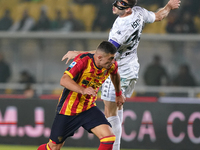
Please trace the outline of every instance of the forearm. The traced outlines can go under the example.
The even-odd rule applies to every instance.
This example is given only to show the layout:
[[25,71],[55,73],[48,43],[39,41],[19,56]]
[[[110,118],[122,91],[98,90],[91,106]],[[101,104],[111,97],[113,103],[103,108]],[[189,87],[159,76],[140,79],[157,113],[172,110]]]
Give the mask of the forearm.
[[155,13],[156,18],[155,21],[160,21],[167,17],[170,11],[174,9],[178,9],[180,6],[181,1],[179,0],[169,0],[167,4],[166,3],[165,7],[161,8],[158,12]]
[[60,85],[72,91],[83,94],[84,87],[83,87],[79,85],[73,80],[68,76],[70,75],[64,74],[60,80]]
[[171,10],[171,6],[170,6],[167,4],[166,6],[160,9],[159,10],[159,11],[155,13],[155,17],[156,17],[155,21],[160,21],[167,17]]
[[116,103],[119,108],[122,108],[122,106],[125,101],[125,96],[122,94],[120,80],[120,76],[118,72],[117,73],[116,75],[110,75],[112,82],[115,88],[116,96],[116,100],[115,98]]
[[111,79],[112,82],[115,88],[116,93],[117,92],[120,92],[121,90],[120,77],[119,73],[118,73],[114,75],[112,74],[110,75]]

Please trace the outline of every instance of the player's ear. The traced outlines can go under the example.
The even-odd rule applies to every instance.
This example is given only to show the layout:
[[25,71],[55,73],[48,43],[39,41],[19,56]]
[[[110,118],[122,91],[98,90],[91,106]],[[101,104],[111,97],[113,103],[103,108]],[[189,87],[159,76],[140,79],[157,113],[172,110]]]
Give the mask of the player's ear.
[[98,55],[98,60],[102,60],[102,55]]
[[128,7],[130,8],[125,9],[126,13],[127,13],[131,12],[132,8]]

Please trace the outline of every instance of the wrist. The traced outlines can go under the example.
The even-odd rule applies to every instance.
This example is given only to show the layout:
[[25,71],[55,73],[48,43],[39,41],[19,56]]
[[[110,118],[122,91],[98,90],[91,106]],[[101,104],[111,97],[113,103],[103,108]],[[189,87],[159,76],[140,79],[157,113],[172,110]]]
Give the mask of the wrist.
[[172,8],[172,6],[170,2],[168,2],[166,6],[165,5],[166,9],[167,9],[171,10]]
[[120,89],[120,91],[115,93],[116,94],[116,98],[117,97],[122,95],[122,91]]
[[75,50],[73,51],[77,54],[79,53]]
[[76,92],[81,94],[84,95],[85,94],[85,90],[84,92],[85,88],[81,87],[79,92]]

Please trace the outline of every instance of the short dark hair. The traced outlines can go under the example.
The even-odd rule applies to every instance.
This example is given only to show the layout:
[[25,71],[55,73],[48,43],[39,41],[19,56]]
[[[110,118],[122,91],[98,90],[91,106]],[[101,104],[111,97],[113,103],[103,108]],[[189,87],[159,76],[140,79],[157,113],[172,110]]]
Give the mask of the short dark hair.
[[107,41],[102,41],[104,42],[101,42],[97,48],[97,50],[100,50],[108,54],[108,53],[113,54],[115,54],[117,52],[117,48],[111,43]]
[[131,8],[135,6],[137,4],[137,0],[127,0],[129,5]]

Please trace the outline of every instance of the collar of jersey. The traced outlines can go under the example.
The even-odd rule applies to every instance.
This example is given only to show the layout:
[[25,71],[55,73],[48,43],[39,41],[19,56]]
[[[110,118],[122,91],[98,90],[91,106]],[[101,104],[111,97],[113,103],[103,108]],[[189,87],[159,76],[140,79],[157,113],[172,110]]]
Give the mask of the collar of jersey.
[[119,17],[117,18],[124,19],[130,17],[134,15],[134,12],[132,8],[132,13],[130,15],[123,17]]
[[102,70],[102,68],[97,67],[95,62],[94,59],[94,54],[92,59],[95,66],[98,70]]

